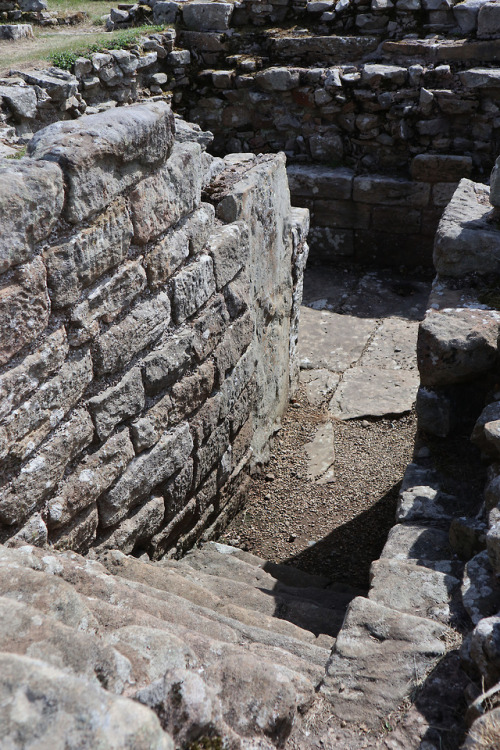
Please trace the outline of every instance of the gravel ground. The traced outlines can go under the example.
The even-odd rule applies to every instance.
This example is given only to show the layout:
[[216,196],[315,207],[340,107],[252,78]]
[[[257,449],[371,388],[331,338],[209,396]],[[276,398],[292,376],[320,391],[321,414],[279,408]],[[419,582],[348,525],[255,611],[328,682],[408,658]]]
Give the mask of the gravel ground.
[[309,405],[302,388],[282,420],[282,427],[275,440],[272,459],[262,475],[253,477],[246,507],[232,522],[220,540],[226,543],[237,545],[273,562],[288,562],[306,571],[321,574],[360,589],[367,589],[370,563],[379,556],[390,528],[394,523],[397,494],[407,463],[411,460],[415,436],[415,418],[413,414],[394,419],[353,420],[345,422],[334,420],[335,453],[335,481],[326,485],[318,485],[307,477],[307,459],[303,446],[312,439],[319,424],[333,420],[324,407],[316,408]]

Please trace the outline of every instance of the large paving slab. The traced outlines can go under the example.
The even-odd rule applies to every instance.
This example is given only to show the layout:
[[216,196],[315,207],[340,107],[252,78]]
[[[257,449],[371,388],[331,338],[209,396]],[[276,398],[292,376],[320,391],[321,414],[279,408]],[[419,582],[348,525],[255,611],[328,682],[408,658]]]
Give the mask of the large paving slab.
[[349,419],[370,416],[379,416],[403,414],[410,411],[415,401],[419,382],[418,372],[414,370],[393,370],[371,367],[358,366],[346,371],[341,382],[329,404],[329,411],[335,417],[341,419]]
[[299,355],[301,369],[320,369],[325,368],[335,372],[342,372],[355,363],[359,359],[376,328],[377,322],[372,319],[365,319],[346,316],[324,310],[316,310],[306,307],[302,307],[301,312],[299,343]]
[[334,439],[334,431],[332,422],[328,422],[318,428],[314,436],[313,440],[305,445],[305,451],[308,458],[308,477],[319,484],[325,484],[334,481],[334,470],[333,466],[335,458]]

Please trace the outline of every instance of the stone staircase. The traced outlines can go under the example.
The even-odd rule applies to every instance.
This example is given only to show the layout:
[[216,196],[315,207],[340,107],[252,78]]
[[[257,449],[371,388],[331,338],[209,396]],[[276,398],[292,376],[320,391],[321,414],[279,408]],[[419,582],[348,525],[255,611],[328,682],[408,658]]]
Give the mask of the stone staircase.
[[[318,700],[316,693],[349,602],[358,592],[341,585],[332,587],[327,580],[287,566],[269,563],[236,548],[210,543],[189,553],[182,561],[148,562],[113,550],[102,553],[99,560],[68,553],[58,553],[34,547],[0,548],[0,695],[0,719],[7,747],[40,748],[50,741],[56,748],[71,737],[76,747],[133,748],[213,747],[262,748],[284,747],[292,732],[298,747],[316,747],[302,728],[306,714]],[[212,738],[212,744],[192,744],[205,738]]]

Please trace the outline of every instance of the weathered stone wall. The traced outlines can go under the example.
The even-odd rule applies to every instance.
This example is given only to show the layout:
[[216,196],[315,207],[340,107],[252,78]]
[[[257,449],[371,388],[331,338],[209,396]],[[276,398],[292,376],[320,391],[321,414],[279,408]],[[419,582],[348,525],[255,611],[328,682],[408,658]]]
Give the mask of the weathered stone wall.
[[152,102],[49,126],[38,132],[28,145],[28,158],[1,161],[0,216],[3,229],[1,239],[0,442],[1,446],[0,533],[3,541],[13,537],[82,551],[99,543],[130,551],[142,549],[157,557],[179,545],[191,543],[241,499],[248,464],[265,459],[269,438],[287,402],[296,375],[295,352],[302,273],[307,255],[307,211],[291,208],[283,156],[213,158],[203,150],[208,136],[180,121],[174,138],[174,118],[166,102]]

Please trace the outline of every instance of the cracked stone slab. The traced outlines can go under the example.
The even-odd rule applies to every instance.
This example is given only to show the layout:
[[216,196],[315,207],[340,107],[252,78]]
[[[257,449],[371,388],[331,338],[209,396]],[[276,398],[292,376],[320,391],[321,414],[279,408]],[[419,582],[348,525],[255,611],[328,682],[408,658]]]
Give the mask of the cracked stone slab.
[[363,366],[394,370],[403,369],[407,370],[416,369],[417,365],[416,351],[418,332],[418,322],[400,318],[387,318],[380,324],[372,340],[363,354],[359,364]]
[[389,370],[380,368],[359,366],[346,372],[329,405],[329,412],[338,418],[344,420],[368,416],[383,416],[391,414],[403,414],[410,411],[415,401],[419,383],[418,371],[409,370]]
[[343,303],[353,291],[357,283],[357,279],[355,275],[349,272],[345,272],[341,274],[333,274],[332,269],[319,266],[307,268],[304,278],[303,305],[317,309],[331,309],[338,311]]
[[418,321],[422,319],[426,311],[430,287],[428,283],[402,277],[398,278],[392,275],[388,278],[381,272],[370,272],[361,278],[355,290],[346,302],[343,308],[344,312],[366,317],[381,317],[398,316]]
[[446,651],[445,639],[451,631],[442,624],[423,618],[399,612],[362,597],[357,597],[350,605],[326,669],[326,675],[319,691],[331,702],[333,714],[344,721],[364,723],[367,727],[374,727],[401,703],[426,676]]
[[388,535],[387,540],[379,559],[393,559],[398,561],[409,562],[453,575],[460,576],[464,565],[456,560],[450,546],[448,532],[441,529],[407,523],[394,525]]
[[300,370],[300,383],[305,384],[307,400],[310,405],[317,406],[323,404],[336,388],[340,380],[340,375],[332,372],[326,369],[321,369],[317,370]]
[[308,459],[307,470],[308,477],[319,484],[326,484],[334,480],[334,461],[335,457],[334,440],[334,432],[332,423],[326,423],[318,428],[312,441],[306,444],[304,447]]
[[358,318],[334,313],[324,310],[317,310],[302,306],[299,336],[299,357],[301,369],[321,369],[325,368],[334,372],[342,372],[358,361],[375,329],[377,324],[377,320]]

